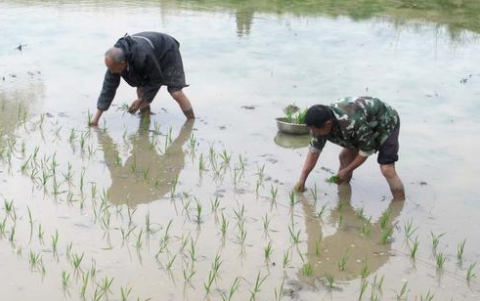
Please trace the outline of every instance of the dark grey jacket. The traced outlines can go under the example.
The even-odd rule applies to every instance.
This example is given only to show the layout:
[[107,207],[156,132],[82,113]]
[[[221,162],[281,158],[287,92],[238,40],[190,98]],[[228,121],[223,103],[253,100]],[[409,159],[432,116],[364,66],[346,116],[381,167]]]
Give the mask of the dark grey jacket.
[[186,87],[184,70],[179,48],[179,43],[172,37],[166,34],[154,32],[142,32],[131,36],[126,35],[118,40],[114,46],[123,49],[127,63],[127,69],[121,74],[113,74],[107,69],[104,79],[103,87],[97,103],[97,108],[101,110],[108,110],[112,102],[120,82],[120,77],[124,79],[130,86],[137,87],[142,87],[143,93],[143,101],[151,102],[162,85],[177,87]]

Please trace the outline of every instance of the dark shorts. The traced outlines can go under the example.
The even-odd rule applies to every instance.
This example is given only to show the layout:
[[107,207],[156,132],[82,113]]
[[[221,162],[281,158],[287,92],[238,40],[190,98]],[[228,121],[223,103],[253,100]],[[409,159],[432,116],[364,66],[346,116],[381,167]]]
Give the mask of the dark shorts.
[[381,146],[378,151],[379,151],[377,159],[378,163],[383,165],[395,163],[398,159],[399,143],[398,139],[400,130],[400,119],[397,125],[389,137]]

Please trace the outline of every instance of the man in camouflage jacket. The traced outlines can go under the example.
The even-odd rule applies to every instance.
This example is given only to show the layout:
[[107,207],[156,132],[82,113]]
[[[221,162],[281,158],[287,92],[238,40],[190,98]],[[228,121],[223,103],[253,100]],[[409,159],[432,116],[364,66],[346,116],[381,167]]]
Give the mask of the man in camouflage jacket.
[[377,161],[380,165],[381,171],[388,183],[394,199],[399,200],[405,199],[404,186],[395,169],[395,163],[398,159],[400,119],[395,109],[378,99],[370,97],[347,97],[341,99],[329,106],[319,105],[312,106],[306,113],[305,122],[312,133],[312,138],[307,157],[304,164],[300,178],[296,186],[297,190],[304,191],[306,179],[315,166],[321,152],[325,145],[327,140],[343,147],[339,156],[340,164],[337,183],[349,182],[355,169],[364,163],[369,156],[378,151]]
[[194,118],[193,110],[189,100],[182,90],[186,86],[185,77],[181,55],[179,51],[179,44],[177,40],[166,34],[154,32],[142,32],[131,36],[126,35],[118,40],[105,54],[105,63],[107,70],[104,78],[103,87],[97,102],[97,111],[90,125],[96,126],[103,112],[109,109],[120,83],[120,78],[124,79],[130,86],[137,87],[137,99],[130,105],[129,112],[134,114],[137,110],[149,112],[149,106],[162,85],[166,85],[171,96],[180,106],[187,119]]

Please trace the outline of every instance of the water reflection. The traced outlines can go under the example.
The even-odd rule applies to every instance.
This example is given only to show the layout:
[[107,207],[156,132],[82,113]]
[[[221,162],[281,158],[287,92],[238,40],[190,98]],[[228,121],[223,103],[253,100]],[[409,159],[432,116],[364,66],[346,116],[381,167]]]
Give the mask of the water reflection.
[[112,184],[108,189],[108,197],[111,202],[116,205],[126,204],[132,206],[157,200],[166,194],[169,193],[174,182],[178,178],[181,171],[185,165],[185,154],[183,150],[183,146],[190,136],[194,125],[194,120],[187,121],[183,126],[176,139],[169,144],[163,154],[159,154],[157,150],[153,147],[150,139],[149,130],[151,118],[142,118],[140,124],[137,135],[133,135],[128,138],[130,143],[133,147],[128,158],[122,163],[119,154],[119,147],[108,134],[108,132],[98,131],[98,137],[99,143],[102,147],[106,164],[110,172]]
[[[389,219],[382,225],[381,219],[375,223],[366,218],[359,211],[355,211],[351,204],[351,185],[339,185],[338,190],[338,206],[332,210],[328,223],[337,229],[334,234],[324,237],[322,233],[322,222],[316,217],[315,207],[309,203],[305,196],[300,197],[305,216],[308,249],[307,260],[314,269],[314,277],[319,279],[328,274],[334,276],[335,280],[351,280],[361,276],[362,268],[367,267],[369,273],[374,273],[388,261],[392,241],[387,240],[385,244],[381,243],[383,233],[392,229],[393,223],[400,214],[404,206],[405,201],[392,201],[384,213],[389,213]],[[343,271],[339,270],[339,263],[344,257],[348,258]],[[298,276],[301,281],[310,282],[299,271]]]

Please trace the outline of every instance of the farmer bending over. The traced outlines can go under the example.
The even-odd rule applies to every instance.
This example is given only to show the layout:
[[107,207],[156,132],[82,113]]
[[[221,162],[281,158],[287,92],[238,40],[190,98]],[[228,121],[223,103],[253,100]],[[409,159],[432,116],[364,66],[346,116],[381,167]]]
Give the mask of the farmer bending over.
[[151,103],[162,85],[166,85],[170,94],[179,105],[188,120],[195,118],[191,103],[181,89],[188,86],[185,82],[185,77],[181,55],[179,51],[179,43],[172,37],[163,33],[149,32],[142,32],[131,36],[126,35],[118,40],[112,48],[108,49],[105,55],[105,63],[107,67],[102,90],[97,103],[97,111],[89,125],[97,126],[100,118],[104,111],[108,110],[112,102],[120,82],[120,76],[132,87],[137,87],[137,98],[131,105],[128,111],[133,114],[139,110],[143,113],[149,113]]
[[398,159],[400,120],[398,114],[394,108],[376,98],[368,97],[348,97],[339,100],[330,106],[320,105],[315,105],[309,108],[306,114],[305,122],[313,135],[310,146],[299,180],[295,187],[299,191],[305,190],[305,183],[308,176],[315,166],[321,152],[327,140],[343,147],[339,155],[340,164],[337,184],[350,181],[353,171],[365,162],[369,156],[378,151],[377,161],[380,165],[380,169],[388,183],[394,200],[405,200],[404,186],[395,169],[395,163]]

